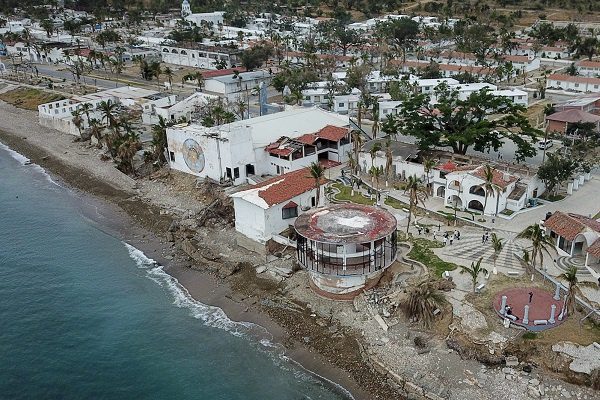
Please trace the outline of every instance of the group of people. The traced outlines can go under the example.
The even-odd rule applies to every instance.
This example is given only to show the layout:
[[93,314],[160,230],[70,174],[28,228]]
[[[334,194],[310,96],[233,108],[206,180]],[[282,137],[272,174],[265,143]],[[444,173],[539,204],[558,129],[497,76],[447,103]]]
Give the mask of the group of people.
[[[443,236],[443,242],[444,246],[453,244],[454,240],[460,240],[460,232],[457,230],[453,230],[455,231],[451,233],[449,232],[445,232]],[[435,239],[435,232],[434,234],[434,241]]]
[[482,236],[482,244],[485,243],[487,243],[489,240],[489,231],[485,231]]

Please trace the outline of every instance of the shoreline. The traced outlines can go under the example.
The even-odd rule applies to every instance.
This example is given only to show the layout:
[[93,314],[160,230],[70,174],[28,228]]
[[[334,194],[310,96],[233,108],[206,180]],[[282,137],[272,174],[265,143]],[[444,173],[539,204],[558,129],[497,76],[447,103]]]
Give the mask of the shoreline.
[[[177,280],[193,299],[202,303],[220,308],[232,321],[251,323],[264,330],[264,336],[282,350],[284,356],[299,368],[312,375],[341,395],[346,391],[357,400],[372,398],[347,371],[335,365],[313,349],[291,338],[286,329],[265,312],[242,300],[235,299],[236,295],[235,291],[228,282],[224,282],[209,271],[194,269],[185,266],[168,256],[174,251],[171,244],[162,239],[159,232],[166,232],[173,218],[161,214],[158,206],[146,202],[136,196],[135,191],[128,188],[119,187],[107,180],[99,179],[75,164],[70,164],[60,159],[51,151],[14,132],[8,132],[0,127],[0,141],[10,149],[30,159],[31,163],[41,166],[52,178],[57,177],[60,186],[72,192],[75,205],[97,228],[142,251],[145,255],[164,267],[164,271]],[[111,168],[112,164],[103,163]]]

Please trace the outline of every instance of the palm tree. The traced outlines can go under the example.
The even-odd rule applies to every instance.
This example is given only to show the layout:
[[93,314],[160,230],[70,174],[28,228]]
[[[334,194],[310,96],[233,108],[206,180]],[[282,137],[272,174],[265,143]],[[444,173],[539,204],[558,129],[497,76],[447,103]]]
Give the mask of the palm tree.
[[425,280],[409,289],[408,296],[405,300],[401,302],[401,307],[409,320],[420,321],[425,328],[430,328],[435,316],[434,311],[443,305],[445,300],[443,294],[438,290],[438,286],[435,281],[429,280]]
[[137,135],[135,134],[129,134],[126,138],[119,146],[117,152],[117,157],[119,157],[121,161],[121,165],[123,172],[128,173],[134,173],[135,171],[133,160],[135,155],[137,151],[141,149],[141,144]]
[[153,155],[154,159],[158,161],[161,166],[168,161],[165,156],[165,150],[167,147],[167,141],[166,130],[168,125],[163,117],[159,115],[159,122],[152,127],[152,131],[153,139],[152,137]]
[[494,251],[493,259],[494,265],[493,270],[493,274],[496,275],[497,273],[496,262],[499,255],[503,248],[503,239],[499,238],[496,234],[497,233],[492,233],[492,247]]
[[353,146],[354,156],[354,158],[356,162],[356,169],[354,173],[358,174],[359,166],[359,153],[364,143],[364,139],[360,131],[356,130],[354,130],[351,134]]
[[374,167],[373,165],[369,171],[370,176],[371,175],[372,179],[375,183],[375,189],[377,193],[376,195],[377,197],[377,203],[379,200],[379,181],[380,177],[383,173],[383,168],[381,167]]
[[350,151],[347,152],[348,162],[348,166],[350,169],[351,173],[354,173],[356,169],[358,162],[359,161],[354,158],[354,154]]
[[531,267],[535,268],[536,261],[539,256],[540,264],[540,268],[543,264],[543,252],[550,254],[549,250],[554,244],[552,239],[546,235],[543,229],[537,223],[529,226],[516,237],[532,240],[532,262],[526,266],[531,270],[527,273],[531,273],[532,281],[534,271]]
[[80,137],[81,135],[83,124],[83,119],[81,115],[81,110],[77,107],[75,110],[71,112],[71,113],[73,117],[72,121],[74,125],[75,125],[79,132]]
[[471,276],[473,288],[473,293],[475,293],[477,284],[478,277],[481,273],[486,274],[489,272],[486,269],[481,267],[482,257],[476,263],[472,262],[470,267],[466,267],[461,265],[461,269],[460,274],[467,273]]
[[568,315],[572,315],[574,313],[576,301],[576,295],[582,296],[583,295],[579,286],[580,285],[595,287],[596,285],[590,282],[579,282],[577,275],[577,266],[571,266],[567,271],[557,277],[559,279],[565,280],[568,284],[568,291],[565,306]]
[[484,190],[485,194],[484,206],[483,209],[483,214],[485,214],[487,203],[488,197],[493,195],[496,186],[494,183],[494,169],[488,164],[486,164],[483,171],[484,177],[483,175],[484,183],[478,187],[485,189]]
[[316,197],[315,206],[318,207],[320,200],[320,188],[324,178],[324,173],[325,169],[317,162],[313,162],[309,167],[310,176],[315,180]]
[[172,91],[172,79],[174,74],[170,67],[165,67],[163,71],[163,73],[167,78],[169,83],[169,87],[171,88]]
[[407,181],[405,191],[405,195],[408,191],[409,201],[409,209],[407,225],[406,232],[408,233],[410,225],[411,219],[414,209],[419,202],[424,206],[424,201],[428,196],[427,190],[422,184],[421,180],[415,176],[409,176]]
[[389,183],[389,177],[393,162],[393,152],[391,146],[391,139],[388,137],[385,144],[385,152],[386,162],[385,169],[386,183],[386,187],[388,187]]
[[[427,187],[429,190],[430,186],[430,173],[437,163],[434,159],[429,157],[425,157],[423,160],[423,165],[426,178]],[[430,194],[433,195],[433,187],[431,187],[431,189]]]
[[377,142],[373,144],[369,152],[370,153],[372,164],[372,168],[374,165],[374,160],[377,153],[377,152],[381,150],[382,148],[381,144],[378,142]]
[[79,107],[82,113],[86,115],[86,120],[88,121],[88,125],[90,121],[90,113],[93,109],[93,105],[90,103],[84,103]]
[[202,88],[204,84],[204,78],[203,74],[199,71],[198,71],[193,75],[194,77],[194,78],[197,82],[197,86],[198,88]]
[[373,125],[372,126],[372,134],[374,139],[376,138],[380,128],[380,121],[379,106],[378,102],[374,102],[372,110]]
[[160,91],[160,77],[163,73],[163,71],[160,66],[160,63],[156,62],[158,63],[153,63],[152,76],[156,77],[157,81],[157,85]]
[[117,120],[116,113],[118,106],[118,104],[109,99],[110,100],[102,101],[97,105],[97,110],[101,112],[103,121],[105,119],[108,127],[111,128],[114,126]]
[[100,149],[102,146],[101,142],[102,136],[102,128],[101,123],[98,119],[94,118],[93,117],[90,121],[89,119],[90,134],[97,139],[98,144],[97,145]]

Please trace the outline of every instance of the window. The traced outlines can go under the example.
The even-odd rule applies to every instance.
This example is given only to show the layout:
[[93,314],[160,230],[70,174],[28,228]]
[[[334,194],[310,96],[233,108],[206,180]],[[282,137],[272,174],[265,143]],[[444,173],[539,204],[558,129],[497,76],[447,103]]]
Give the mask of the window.
[[226,168],[226,178],[227,178],[231,179],[232,177],[232,173],[231,168],[227,167]]
[[234,169],[234,179],[238,179],[240,176],[239,169],[240,168],[236,167]]
[[598,89],[599,85],[595,84],[597,85],[594,85],[594,89]]
[[579,83],[575,83],[574,85],[575,87],[579,87]]
[[296,204],[292,202],[290,202],[290,203],[282,208],[282,219],[287,219],[294,218],[298,216],[298,208]]
[[337,105],[341,108],[344,108],[345,106],[345,104],[343,103],[339,103],[339,105]]
[[169,153],[170,157],[170,161],[174,162],[175,160],[175,153],[171,151]]
[[314,207],[316,206],[316,199],[313,195],[313,197],[311,197],[311,206]]
[[255,169],[254,165],[250,164],[247,164],[246,167],[246,175],[254,175],[255,173]]

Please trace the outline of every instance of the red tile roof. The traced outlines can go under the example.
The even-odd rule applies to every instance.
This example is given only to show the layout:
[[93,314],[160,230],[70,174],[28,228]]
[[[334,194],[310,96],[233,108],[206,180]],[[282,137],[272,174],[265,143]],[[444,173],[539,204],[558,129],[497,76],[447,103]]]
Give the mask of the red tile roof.
[[[270,206],[288,201],[301,194],[314,189],[315,185],[315,179],[310,175],[309,168],[304,168],[299,170],[290,172],[267,180],[251,187],[249,190],[263,187],[266,189],[258,191],[258,196],[261,198]],[[327,183],[327,179],[322,178],[321,184]]]
[[[498,186],[502,188],[506,188],[512,183],[518,180],[519,178],[515,176],[505,172],[492,168],[493,178],[493,184]],[[482,179],[485,179],[485,166],[478,166],[472,173],[472,175],[476,176]]]
[[583,122],[587,122],[598,123],[600,120],[600,116],[596,115],[577,109],[568,109],[564,111],[557,112],[548,116],[546,116],[546,120],[571,123]]
[[348,128],[340,127],[329,125],[327,125],[315,134],[317,137],[324,139],[336,142],[340,140],[345,137],[348,133]]
[[600,238],[593,243],[593,244],[587,248],[587,252],[592,255],[600,258]]
[[572,213],[564,213],[557,210],[549,219],[544,222],[544,225],[559,235],[570,241],[574,240],[577,235],[583,231],[586,227],[596,232],[600,233],[600,222],[588,217]]
[[580,76],[574,76],[563,74],[550,74],[547,79],[549,80],[560,81],[568,82],[581,83],[600,84],[600,78]]
[[600,68],[600,62],[598,61],[582,60],[577,63],[578,66],[583,67]]
[[206,79],[235,74],[233,72],[237,71],[241,73],[246,71],[247,70],[243,67],[238,67],[234,68],[218,70],[212,70],[202,71],[202,76]]
[[298,141],[305,144],[311,145],[319,138],[314,134],[305,134],[295,139]]
[[446,172],[451,172],[457,169],[457,165],[451,161],[448,161],[443,164],[437,166],[436,169]]

